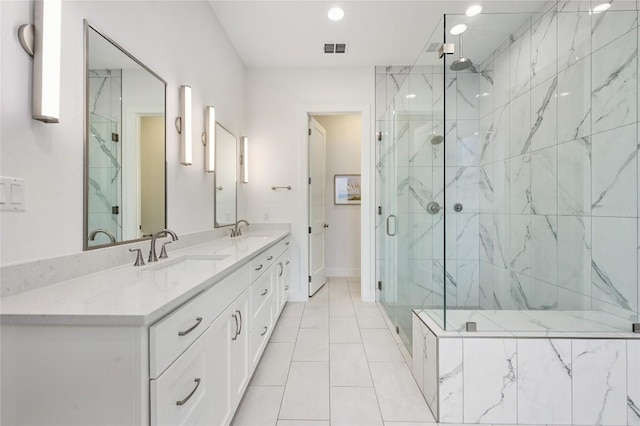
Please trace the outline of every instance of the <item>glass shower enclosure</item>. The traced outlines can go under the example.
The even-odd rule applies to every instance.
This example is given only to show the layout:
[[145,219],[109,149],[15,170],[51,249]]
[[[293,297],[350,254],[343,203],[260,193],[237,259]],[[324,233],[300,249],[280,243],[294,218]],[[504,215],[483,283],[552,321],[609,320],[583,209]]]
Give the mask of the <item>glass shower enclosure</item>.
[[[625,2],[599,14],[583,8],[582,2],[562,2],[530,14],[445,15],[411,68],[377,68],[378,279],[381,283],[379,298],[405,344],[410,346],[412,309],[424,310],[443,330],[462,330],[468,322],[476,322],[479,331],[629,332],[639,319],[638,262],[639,173],[638,168],[638,15],[634,4],[626,10]],[[453,46],[453,53],[438,54],[443,47]],[[457,35],[454,27],[465,24],[466,30]]]

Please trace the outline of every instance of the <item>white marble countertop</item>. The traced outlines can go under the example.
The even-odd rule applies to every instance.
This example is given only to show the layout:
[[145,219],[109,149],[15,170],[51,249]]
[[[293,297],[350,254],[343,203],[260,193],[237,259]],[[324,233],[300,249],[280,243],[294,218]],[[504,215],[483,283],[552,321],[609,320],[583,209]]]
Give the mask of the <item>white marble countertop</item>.
[[[288,235],[289,231],[275,231],[268,234],[251,234],[233,239],[228,237],[216,239],[179,250],[171,251],[171,246],[166,247],[170,258],[135,268],[132,264],[110,269],[72,279],[0,299],[0,320],[6,324],[91,325],[127,325],[142,326],[149,325],[247,263],[258,252],[274,244]],[[227,256],[220,260],[200,262],[190,262],[189,267],[181,267],[177,262],[186,256]],[[176,265],[168,268],[161,267],[170,264]]]

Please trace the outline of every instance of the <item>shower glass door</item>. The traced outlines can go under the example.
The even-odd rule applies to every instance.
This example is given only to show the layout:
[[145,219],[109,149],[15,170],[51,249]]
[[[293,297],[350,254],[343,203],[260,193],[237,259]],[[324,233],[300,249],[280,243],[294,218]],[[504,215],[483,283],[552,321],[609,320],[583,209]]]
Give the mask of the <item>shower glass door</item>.
[[410,67],[388,69],[385,82],[388,96],[385,113],[378,116],[377,160],[379,213],[378,230],[378,279],[381,283],[380,301],[388,314],[404,344],[411,350],[412,310],[417,308],[436,311],[435,320],[444,323],[444,217],[442,209],[444,202],[445,141],[444,126],[444,83],[443,60],[437,51],[441,47],[444,23],[440,22],[414,64]]

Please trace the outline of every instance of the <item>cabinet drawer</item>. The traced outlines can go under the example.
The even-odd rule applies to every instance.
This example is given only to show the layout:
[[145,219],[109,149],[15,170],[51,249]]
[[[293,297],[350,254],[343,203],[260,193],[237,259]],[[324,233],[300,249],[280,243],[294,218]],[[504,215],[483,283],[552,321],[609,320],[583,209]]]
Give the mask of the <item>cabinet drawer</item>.
[[253,282],[265,272],[273,263],[276,257],[273,252],[273,248],[271,248],[255,257],[250,263],[251,267],[251,281]]
[[256,366],[272,332],[273,322],[274,297],[269,297],[265,304],[256,317],[252,319],[251,336],[251,342],[250,346],[251,350],[252,370]]
[[151,406],[151,425],[212,424],[213,418],[212,404],[209,402],[212,383],[210,371],[210,352],[209,334],[205,333],[157,379],[150,380]]
[[251,285],[251,302],[252,316],[255,317],[269,300],[273,292],[273,284],[272,275],[270,272],[264,274]]
[[174,311],[158,322],[152,325],[149,330],[150,358],[150,378],[156,378],[182,353],[201,335],[214,319],[214,313],[210,307],[215,304],[214,292],[209,290],[204,292]]
[[281,254],[289,247],[290,241],[288,237],[258,255],[250,262],[251,268],[251,282],[255,281],[260,276],[274,263],[276,258]]

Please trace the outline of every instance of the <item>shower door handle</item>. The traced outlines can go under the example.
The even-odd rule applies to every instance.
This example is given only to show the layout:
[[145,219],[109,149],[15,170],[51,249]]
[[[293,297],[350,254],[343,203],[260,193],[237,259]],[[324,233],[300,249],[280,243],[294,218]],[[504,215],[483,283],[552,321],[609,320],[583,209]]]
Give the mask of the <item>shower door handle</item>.
[[[386,232],[388,236],[395,236],[397,232],[397,222],[396,224],[397,217],[394,215],[389,215],[386,219]],[[390,232],[390,221],[393,217],[393,219],[394,224],[393,229],[393,233]]]

